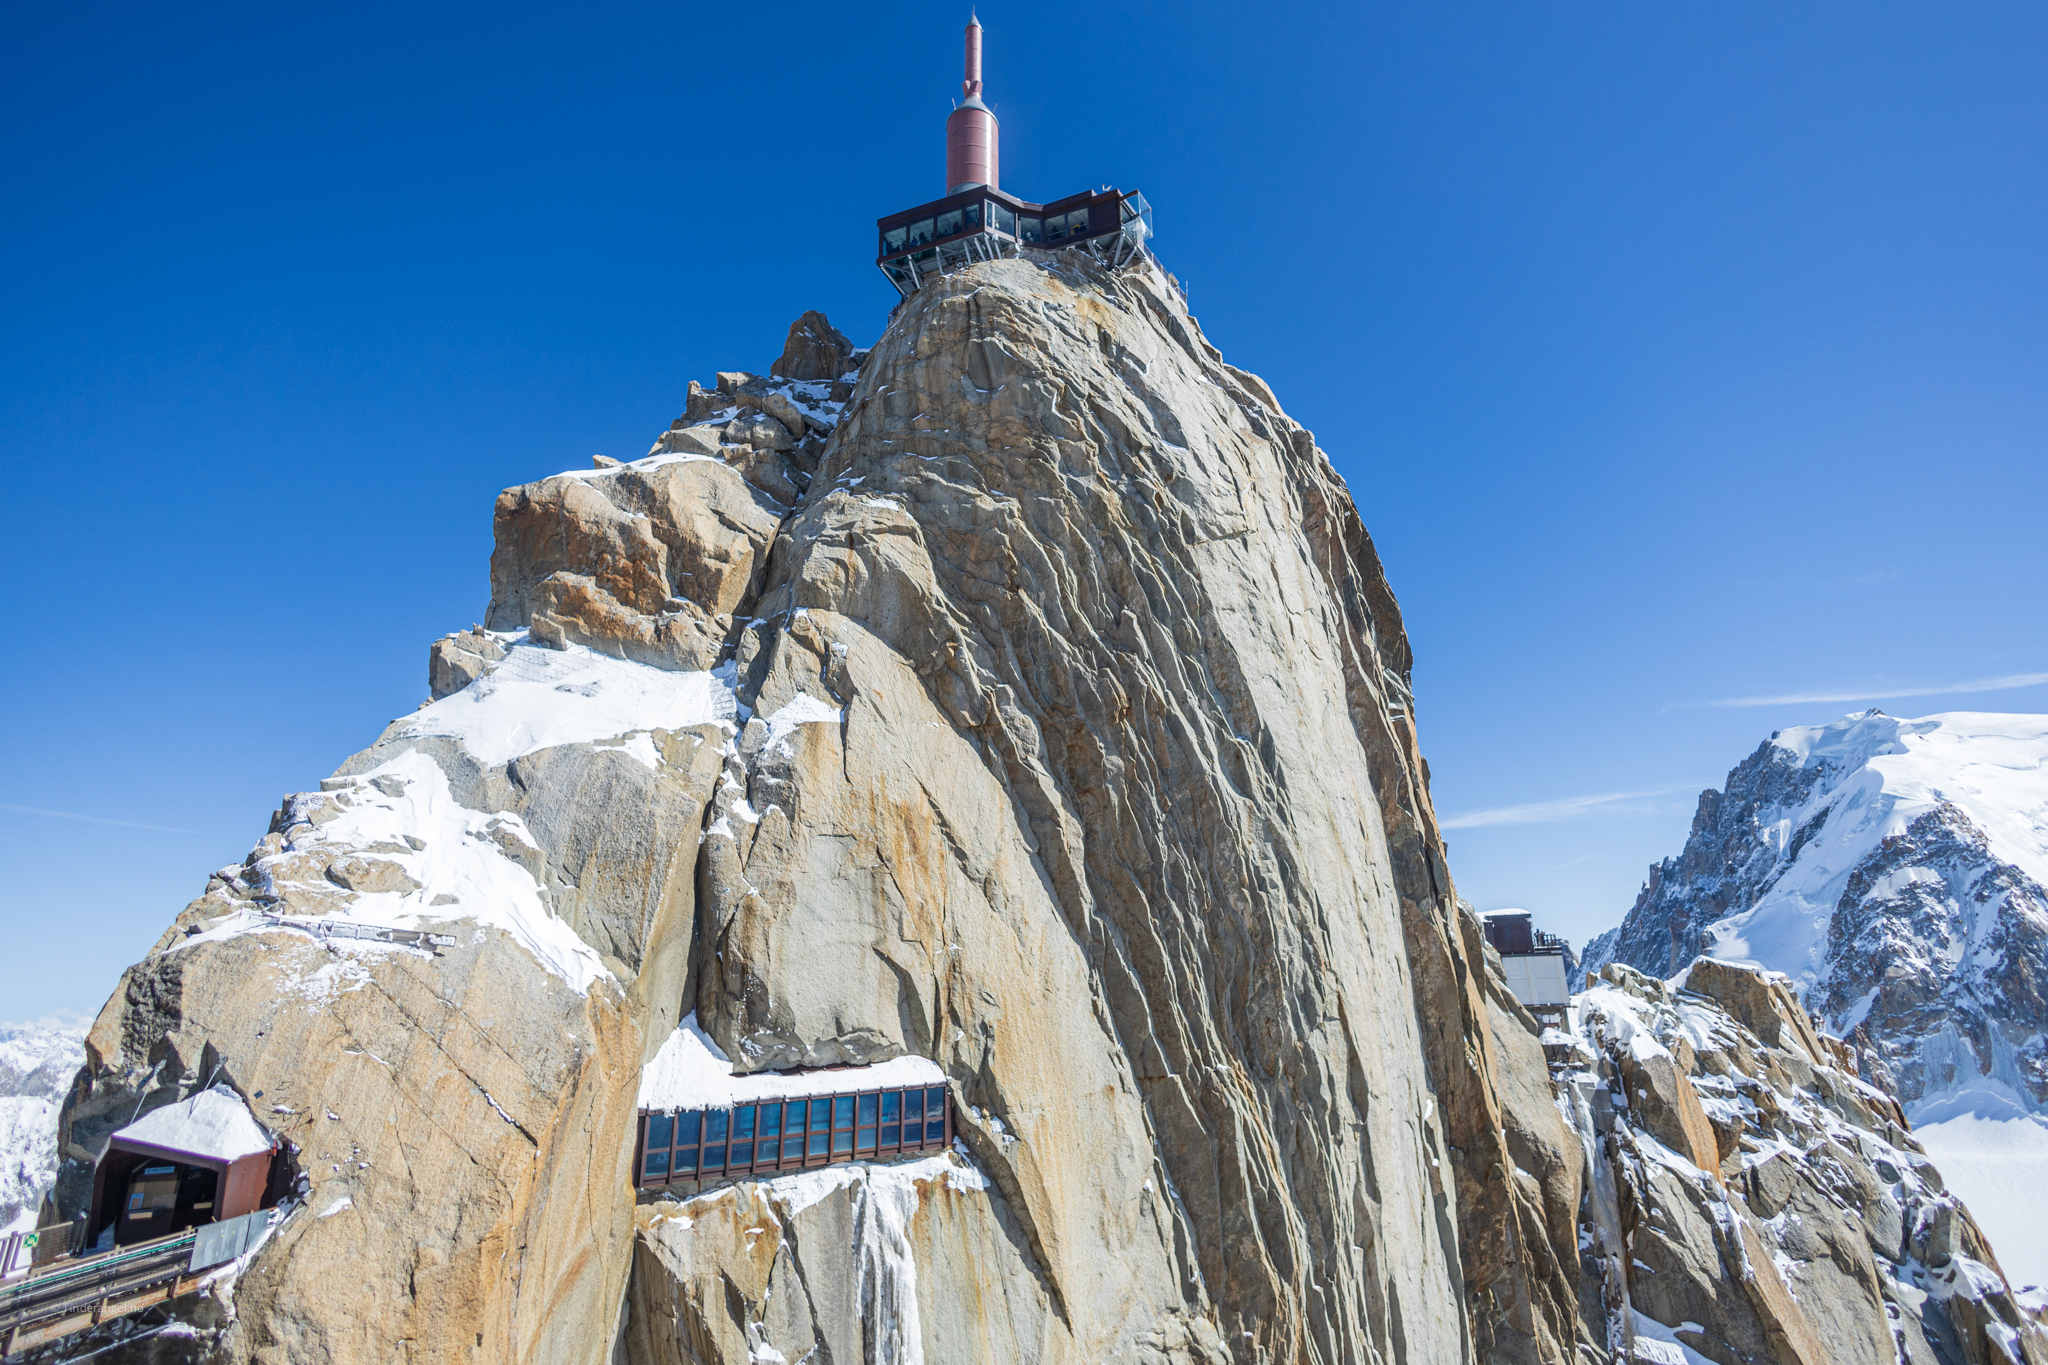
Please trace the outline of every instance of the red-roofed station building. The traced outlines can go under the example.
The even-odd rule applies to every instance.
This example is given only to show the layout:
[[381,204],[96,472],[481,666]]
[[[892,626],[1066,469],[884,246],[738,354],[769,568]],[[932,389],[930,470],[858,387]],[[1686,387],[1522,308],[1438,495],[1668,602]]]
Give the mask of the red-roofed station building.
[[223,1087],[198,1092],[184,1101],[154,1109],[113,1134],[97,1168],[84,1242],[96,1246],[109,1231],[116,1246],[152,1241],[195,1226],[232,1219],[262,1207],[270,1179],[276,1140],[258,1124],[241,1098]]

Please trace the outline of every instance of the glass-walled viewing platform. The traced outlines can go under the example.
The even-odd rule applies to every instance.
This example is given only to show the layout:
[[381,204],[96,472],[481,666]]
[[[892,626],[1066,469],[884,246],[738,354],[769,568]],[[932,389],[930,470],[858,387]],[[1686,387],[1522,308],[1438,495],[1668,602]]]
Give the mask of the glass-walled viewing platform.
[[1109,263],[1119,266],[1136,255],[1153,233],[1151,208],[1140,192],[1104,188],[1044,204],[1026,202],[985,186],[976,187],[878,220],[878,266],[904,297],[915,291],[931,275],[975,261],[1015,255],[1025,248],[1050,250],[1081,246]]
[[871,1161],[946,1150],[954,1139],[950,1088],[942,1084],[841,1091],[701,1109],[640,1112],[634,1166],[636,1187],[648,1190],[675,1183],[732,1179],[852,1161]]

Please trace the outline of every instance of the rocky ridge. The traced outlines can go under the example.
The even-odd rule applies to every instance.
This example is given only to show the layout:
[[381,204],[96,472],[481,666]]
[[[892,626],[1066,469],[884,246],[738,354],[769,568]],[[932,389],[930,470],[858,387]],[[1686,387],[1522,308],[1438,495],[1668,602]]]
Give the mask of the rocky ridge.
[[2048,1109],[2048,811],[2048,718],[1964,713],[1903,721],[1874,710],[1824,726],[1781,731],[1730,773],[1723,790],[1703,793],[1684,851],[1657,865],[1622,925],[1587,946],[1587,967],[1620,961],[1656,976],[1674,976],[1699,954],[1751,961],[1786,973],[1826,1027],[1870,1052],[1913,1113],[1968,1093],[2021,1112]]
[[1610,1348],[1616,1358],[1888,1365],[1898,1362],[2030,1362],[2048,1359],[2048,1340],[2031,1306],[2016,1298],[1979,1228],[1918,1145],[1893,1094],[1859,1076],[1855,1050],[1817,1030],[1782,976],[1703,957],[1670,983],[1612,963],[1572,1005],[1568,1030],[1542,1033],[1564,1109],[1589,1154],[1589,1194],[1581,1213],[1587,1291],[1604,1299]]

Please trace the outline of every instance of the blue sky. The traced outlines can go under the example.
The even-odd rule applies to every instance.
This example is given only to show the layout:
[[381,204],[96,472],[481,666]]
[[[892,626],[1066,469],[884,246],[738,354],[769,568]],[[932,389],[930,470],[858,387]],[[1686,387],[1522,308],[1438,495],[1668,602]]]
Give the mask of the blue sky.
[[[1105,182],[1142,187],[1157,209],[1160,254],[1231,361],[1263,374],[1349,478],[1409,618],[1422,732],[1462,891],[1484,909],[1518,903],[1580,941],[1625,912],[1649,862],[1681,845],[1695,797],[1773,730],[1877,703],[1896,713],[2048,707],[2043,681],[1961,693],[1956,684],[2048,674],[2042,510],[2048,503],[2048,10],[2027,4],[1428,4],[1267,7],[1104,3],[1067,11],[982,4],[1007,188],[1042,199]],[[10,497],[0,759],[0,1019],[94,1009],[215,867],[242,857],[283,793],[306,788],[424,698],[428,641],[483,616],[494,493],[602,454],[635,457],[680,410],[687,379],[767,365],[792,317],[817,306],[863,343],[877,335],[892,297],[868,256],[873,218],[937,195],[963,15],[952,6],[544,7],[362,4],[345,7],[11,6],[1,47],[0,446]]]

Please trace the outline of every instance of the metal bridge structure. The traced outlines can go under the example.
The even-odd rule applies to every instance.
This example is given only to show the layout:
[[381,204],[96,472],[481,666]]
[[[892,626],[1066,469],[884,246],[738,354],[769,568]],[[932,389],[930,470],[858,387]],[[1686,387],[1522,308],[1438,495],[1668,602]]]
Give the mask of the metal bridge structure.
[[32,1270],[27,1278],[0,1285],[0,1358],[21,1352],[194,1292],[213,1270],[236,1259],[262,1238],[272,1214],[266,1210],[223,1222],[204,1225],[155,1242],[140,1243],[103,1253],[54,1260]]

